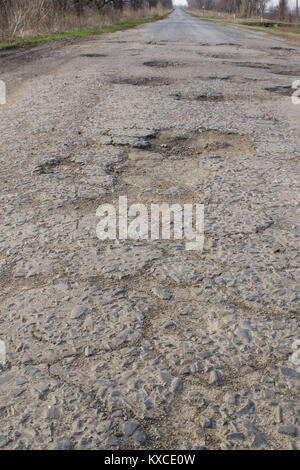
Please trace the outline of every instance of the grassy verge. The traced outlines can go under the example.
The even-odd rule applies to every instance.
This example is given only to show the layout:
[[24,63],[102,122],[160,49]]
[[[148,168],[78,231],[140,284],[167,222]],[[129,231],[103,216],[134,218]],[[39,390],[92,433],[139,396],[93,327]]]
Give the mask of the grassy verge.
[[144,24],[149,23],[160,20],[166,18],[170,14],[172,10],[170,10],[163,14],[148,18],[133,21],[125,23],[115,24],[99,28],[60,33],[28,39],[20,40],[14,42],[6,43],[0,43],[0,50],[11,48],[16,48],[30,46],[37,46],[47,42],[60,39],[80,37],[89,36],[129,29],[130,28]]
[[[246,24],[241,20],[238,19],[234,21],[230,19],[211,16],[204,16],[200,13],[193,12],[188,10],[183,10],[188,14],[192,16],[196,17],[202,20],[209,21],[221,24],[233,26],[243,28],[269,33],[294,39],[300,40],[300,32],[293,32],[284,30],[280,27],[273,27],[255,26]],[[249,23],[249,20],[246,21]]]

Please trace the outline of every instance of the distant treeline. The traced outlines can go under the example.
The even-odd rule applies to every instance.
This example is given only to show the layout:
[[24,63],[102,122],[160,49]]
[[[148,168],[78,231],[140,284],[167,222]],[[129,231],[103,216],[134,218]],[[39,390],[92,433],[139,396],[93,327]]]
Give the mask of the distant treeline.
[[[126,8],[138,9],[145,8],[153,8],[157,7],[159,3],[166,8],[172,7],[172,0],[147,0],[149,1],[141,0],[39,0],[39,8],[45,8],[50,7],[57,10],[65,11],[74,11],[79,15],[83,14],[86,9],[94,8],[99,11],[109,9],[122,10]],[[9,15],[13,9],[20,9],[23,5],[30,9],[30,4],[36,6],[37,0],[0,0],[0,14],[2,18]]]
[[278,17],[282,20],[286,18],[291,13],[289,10],[289,4],[288,0],[278,0],[278,5],[276,6],[269,0],[187,0],[189,7],[202,9],[203,5],[207,10],[211,10],[229,13],[238,15],[242,17],[263,16],[267,11],[270,16]]

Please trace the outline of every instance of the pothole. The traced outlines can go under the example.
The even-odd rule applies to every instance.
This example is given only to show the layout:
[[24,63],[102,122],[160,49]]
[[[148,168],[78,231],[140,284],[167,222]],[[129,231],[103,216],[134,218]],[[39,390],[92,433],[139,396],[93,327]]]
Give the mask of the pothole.
[[153,45],[164,46],[170,41],[166,40],[161,40],[159,41],[148,41],[144,43],[148,45]]
[[151,61],[147,61],[143,63],[144,66],[162,68],[179,66],[183,64],[181,64],[177,62],[173,62],[161,60],[153,60]]
[[208,81],[213,80],[211,81],[218,80],[224,81],[231,80],[232,80],[233,77],[229,75],[227,76],[199,76],[196,78],[204,81]]
[[120,40],[110,40],[106,42],[109,44],[128,44],[128,41]]
[[234,47],[242,47],[241,44],[229,42],[223,42],[219,43],[201,43],[199,44],[200,46],[209,47],[223,46]]
[[299,69],[289,70],[276,69],[269,71],[273,74],[287,76],[298,76],[300,72],[300,70]]
[[33,168],[32,173],[32,175],[36,175],[49,173],[52,170],[63,163],[63,160],[58,159],[55,157],[53,157],[49,159],[42,162]]
[[292,96],[293,92],[294,92],[293,88],[289,85],[285,85],[287,86],[277,86],[265,87],[265,90],[270,92],[278,94],[284,96]]
[[[235,59],[234,54],[230,53],[226,54],[227,53],[215,53],[213,54],[206,54],[206,56],[215,59]],[[239,58],[238,56],[237,58]]]
[[243,62],[233,61],[227,61],[223,63],[225,64],[229,64],[234,65],[240,67],[251,68],[260,69],[264,69],[268,70],[274,67],[274,64],[261,63],[253,62],[241,61]]
[[215,44],[218,46],[222,46],[237,47],[241,47],[241,44],[229,42],[225,43],[227,42],[223,42]]
[[283,47],[278,46],[274,46],[269,49],[273,50],[286,51],[295,51],[298,49]]
[[198,76],[197,78],[204,81],[229,81],[233,83],[244,83],[261,81],[265,81],[265,79],[254,78],[250,77],[245,77],[239,76],[227,75],[225,76],[206,76],[208,77],[202,76]]
[[193,157],[198,158],[202,156],[218,156],[218,158],[227,157],[235,158],[242,157],[252,157],[256,156],[253,139],[250,136],[231,133],[224,133],[211,130],[201,130],[197,132],[192,132],[184,134],[179,134],[178,128],[172,130],[161,130],[158,134],[156,138],[152,139],[151,144],[152,150],[157,153],[163,154],[164,158],[168,157],[175,160],[189,159]]
[[93,58],[109,57],[108,56],[107,54],[93,53],[88,53],[87,54],[83,54],[79,55],[82,57]]
[[198,92],[188,91],[186,92],[178,92],[174,95],[175,99],[180,100],[202,101],[203,102],[215,102],[224,101],[224,97],[222,93],[212,92]]
[[112,84],[126,85],[139,86],[152,86],[169,85],[173,82],[172,80],[158,77],[147,77],[143,78],[126,78],[114,79],[109,82]]

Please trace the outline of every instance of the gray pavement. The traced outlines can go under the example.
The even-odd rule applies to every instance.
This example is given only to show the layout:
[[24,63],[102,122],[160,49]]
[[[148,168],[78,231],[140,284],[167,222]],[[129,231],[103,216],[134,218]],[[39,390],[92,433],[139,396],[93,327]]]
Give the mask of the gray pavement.
[[[201,21],[176,10],[167,19],[126,31],[78,41],[55,42],[30,50],[0,52],[0,77],[8,86],[7,104],[0,107],[1,172],[0,267],[1,304],[0,339],[6,346],[6,361],[0,368],[0,448],[14,449],[300,449],[299,349],[299,203],[300,105],[292,104],[292,83],[300,78],[299,47],[274,37]],[[205,205],[205,241],[203,251],[187,251],[183,240],[100,241],[96,235],[96,209],[102,203],[117,203],[120,195],[127,195],[129,203],[201,203]]]

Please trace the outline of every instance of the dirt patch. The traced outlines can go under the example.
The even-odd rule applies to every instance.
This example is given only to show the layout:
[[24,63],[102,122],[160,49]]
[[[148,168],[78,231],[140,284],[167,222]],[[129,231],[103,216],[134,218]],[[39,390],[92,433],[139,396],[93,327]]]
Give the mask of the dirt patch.
[[255,156],[255,152],[253,139],[249,137],[238,134],[233,134],[219,133],[215,131],[203,131],[194,141],[197,148],[202,154],[208,153],[212,153],[216,152],[222,157],[237,157],[244,156],[251,157]]
[[143,86],[154,86],[169,85],[174,82],[172,80],[158,77],[145,77],[141,78],[126,78],[114,79],[109,82],[112,84],[122,85]]
[[192,132],[183,134],[179,134],[177,129],[172,130],[161,130],[156,137],[151,140],[151,147],[152,151],[163,154],[165,158],[169,157],[173,159],[195,158],[217,152],[220,157],[252,157],[256,156],[253,139],[248,136],[232,133],[223,133],[211,130],[200,130],[197,132]]

